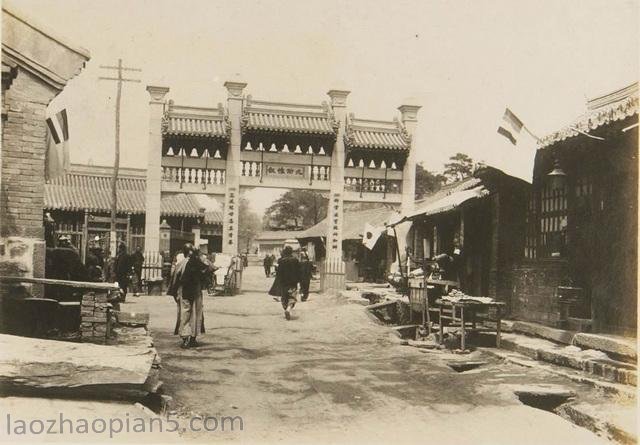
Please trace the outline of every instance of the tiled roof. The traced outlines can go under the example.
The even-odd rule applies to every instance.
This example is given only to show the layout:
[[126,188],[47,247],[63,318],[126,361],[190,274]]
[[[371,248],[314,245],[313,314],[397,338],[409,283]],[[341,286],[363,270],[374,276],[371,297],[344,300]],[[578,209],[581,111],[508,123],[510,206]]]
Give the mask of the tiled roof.
[[204,221],[203,219],[204,224],[219,224],[222,222],[223,218],[223,213],[220,211],[206,211],[204,215]]
[[243,123],[244,128],[248,130],[294,133],[326,135],[336,134],[336,126],[327,106],[304,105],[257,101],[248,97],[244,108]]
[[592,99],[587,102],[587,113],[581,116],[572,124],[550,134],[539,141],[539,148],[544,148],[552,145],[560,141],[576,136],[581,132],[588,133],[600,127],[638,114],[639,110],[638,83],[636,82],[626,87],[608,94]]
[[355,148],[366,148],[396,150],[409,150],[410,146],[410,138],[398,121],[377,121],[357,119],[351,114],[347,122],[346,133],[346,143],[348,147]]
[[[109,212],[111,200],[110,175],[111,169],[107,167],[98,167],[74,165],[66,175],[55,179],[45,185],[45,209],[51,210],[82,211],[86,209],[91,212]],[[124,213],[145,214],[145,196],[146,182],[144,170],[132,169],[125,169],[120,170],[117,184],[118,198],[118,211]],[[174,195],[165,196],[161,197],[161,215],[166,216],[205,217],[205,224],[219,224],[222,220],[221,212],[211,212],[208,216],[194,195],[181,193]]]
[[224,111],[220,105],[218,109],[213,109],[179,106],[169,102],[169,106],[163,120],[163,134],[168,135],[196,136],[201,137],[228,138],[228,133],[227,121],[225,118]]

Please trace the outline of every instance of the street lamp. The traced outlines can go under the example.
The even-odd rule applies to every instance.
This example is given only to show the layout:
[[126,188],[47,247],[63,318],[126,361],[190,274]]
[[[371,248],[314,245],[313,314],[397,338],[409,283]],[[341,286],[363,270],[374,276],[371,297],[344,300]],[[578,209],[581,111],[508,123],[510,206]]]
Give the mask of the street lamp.
[[549,179],[552,189],[560,189],[564,187],[566,180],[567,175],[561,167],[558,158],[555,158],[554,162],[554,166],[551,172],[548,173],[547,176]]

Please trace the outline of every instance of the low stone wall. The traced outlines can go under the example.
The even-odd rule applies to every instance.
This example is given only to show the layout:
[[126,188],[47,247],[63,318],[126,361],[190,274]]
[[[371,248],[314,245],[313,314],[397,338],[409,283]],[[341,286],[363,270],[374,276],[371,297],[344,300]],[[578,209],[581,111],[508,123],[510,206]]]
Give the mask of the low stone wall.
[[[44,266],[44,242],[32,238],[12,236],[0,239],[0,276],[25,277],[44,276],[44,270],[39,266]],[[20,300],[27,297],[43,297],[43,285],[22,283],[0,283],[0,332],[6,333],[11,331],[17,322],[11,318],[15,317],[15,313],[12,309],[14,300]]]

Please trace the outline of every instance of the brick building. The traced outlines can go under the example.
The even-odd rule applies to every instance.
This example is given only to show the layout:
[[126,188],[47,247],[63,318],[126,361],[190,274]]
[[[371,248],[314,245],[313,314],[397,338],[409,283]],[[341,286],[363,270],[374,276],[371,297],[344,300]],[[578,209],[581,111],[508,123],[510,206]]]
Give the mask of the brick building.
[[589,329],[599,332],[635,335],[637,323],[637,230],[638,175],[638,83],[588,101],[586,113],[570,125],[542,139],[535,161],[533,186],[528,205],[526,241],[523,258],[514,270],[514,294],[512,309],[515,316],[522,319],[577,329]]
[[[46,137],[45,111],[50,101],[62,91],[68,81],[79,73],[89,59],[89,52],[64,41],[42,26],[35,26],[33,22],[3,3],[2,14],[2,148],[0,154],[0,274],[20,274],[42,277],[44,272],[44,254],[45,250],[42,217],[42,210],[44,206],[44,188]],[[37,294],[42,291],[35,287],[32,293]]]

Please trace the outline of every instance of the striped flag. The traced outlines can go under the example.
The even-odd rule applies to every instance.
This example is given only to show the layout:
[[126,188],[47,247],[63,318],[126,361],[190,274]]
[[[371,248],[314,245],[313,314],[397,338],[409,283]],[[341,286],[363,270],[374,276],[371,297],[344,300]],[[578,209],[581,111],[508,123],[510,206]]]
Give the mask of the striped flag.
[[[501,170],[507,174],[524,180],[530,183],[532,182],[532,178],[538,139],[510,109],[506,108],[496,133],[505,138],[497,137],[496,143],[496,147],[503,147],[507,151],[497,150],[495,156],[487,160],[487,165]],[[518,147],[518,150],[513,150],[514,145]],[[510,144],[506,143],[504,139],[508,140]]]
[[508,108],[506,108],[503,116],[502,123],[498,128],[498,133],[507,138],[513,145],[517,145],[519,134],[524,127],[526,129],[522,121]]
[[64,175],[70,164],[69,149],[68,141],[69,137],[68,121],[66,109],[64,109],[52,116],[46,119],[47,129],[47,147],[46,151],[45,176],[48,181]]

